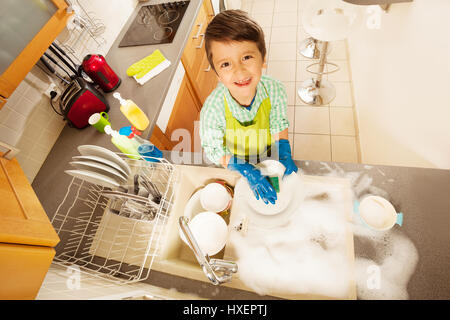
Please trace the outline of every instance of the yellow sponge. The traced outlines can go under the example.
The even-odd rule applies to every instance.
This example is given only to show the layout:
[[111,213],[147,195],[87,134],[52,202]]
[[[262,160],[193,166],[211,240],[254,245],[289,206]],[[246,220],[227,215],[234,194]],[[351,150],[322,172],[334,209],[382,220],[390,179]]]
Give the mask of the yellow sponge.
[[139,61],[133,64],[128,68],[126,72],[128,76],[136,76],[137,80],[141,78],[145,75],[151,70],[157,66],[161,63],[166,59],[160,51],[161,50],[157,49],[153,53]]

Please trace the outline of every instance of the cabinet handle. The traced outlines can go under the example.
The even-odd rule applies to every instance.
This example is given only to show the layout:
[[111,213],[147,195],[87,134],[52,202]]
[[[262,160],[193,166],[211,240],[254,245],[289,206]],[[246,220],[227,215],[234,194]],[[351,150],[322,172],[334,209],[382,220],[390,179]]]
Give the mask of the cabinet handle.
[[208,68],[204,69],[204,72],[209,72],[211,70],[211,66],[212,65],[208,64]]
[[193,39],[197,39],[200,35],[200,33],[203,27],[203,23],[201,23],[196,26],[200,27],[198,29],[198,31],[196,35],[191,38]]
[[200,34],[199,36],[203,37],[202,38],[201,42],[200,43],[196,48],[199,49],[201,49],[203,45],[205,36],[205,34]]

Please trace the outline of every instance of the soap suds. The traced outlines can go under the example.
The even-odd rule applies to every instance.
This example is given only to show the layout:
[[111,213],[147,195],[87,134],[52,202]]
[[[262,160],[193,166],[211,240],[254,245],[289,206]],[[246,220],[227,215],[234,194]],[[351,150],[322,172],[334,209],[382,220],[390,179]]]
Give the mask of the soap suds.
[[[246,235],[234,230],[230,234],[230,242],[233,246],[238,257],[239,277],[247,286],[261,295],[279,293],[291,294],[306,293],[345,298],[347,293],[349,281],[353,278],[356,282],[358,299],[408,299],[407,284],[415,269],[419,258],[417,250],[411,240],[397,227],[383,232],[371,230],[364,226],[358,216],[354,214],[352,224],[347,223],[342,212],[342,192],[333,185],[314,185],[306,190],[305,199],[291,217],[288,225],[270,230],[249,225]],[[350,179],[354,199],[360,201],[369,194],[381,196],[389,200],[387,191],[371,185],[374,179],[364,172],[346,172],[337,165],[333,168],[326,163],[321,162],[322,168],[328,172],[323,175]],[[349,272],[350,268],[345,253],[345,231],[348,226],[353,231],[355,242],[363,243],[370,248],[363,253],[355,252],[355,262],[354,275]],[[395,181],[389,178],[388,182]]]

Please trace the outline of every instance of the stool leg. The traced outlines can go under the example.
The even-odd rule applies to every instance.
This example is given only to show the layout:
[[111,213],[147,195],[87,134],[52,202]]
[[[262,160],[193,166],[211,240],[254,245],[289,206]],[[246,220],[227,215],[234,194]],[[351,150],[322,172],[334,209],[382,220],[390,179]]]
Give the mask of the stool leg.
[[324,41],[322,49],[320,55],[319,66],[319,70],[317,73],[317,79],[312,78],[307,80],[302,83],[301,87],[298,91],[298,94],[302,101],[310,105],[322,105],[330,103],[334,99],[336,91],[332,83],[324,79],[323,80],[324,69],[326,62],[326,58],[328,46],[328,42]]

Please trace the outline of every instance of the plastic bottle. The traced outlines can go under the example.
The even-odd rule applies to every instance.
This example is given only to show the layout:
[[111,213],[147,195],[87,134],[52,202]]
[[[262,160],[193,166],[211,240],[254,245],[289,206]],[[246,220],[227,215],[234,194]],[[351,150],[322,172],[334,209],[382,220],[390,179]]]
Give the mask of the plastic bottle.
[[130,158],[135,159],[139,159],[141,158],[137,150],[138,146],[132,141],[124,135],[120,135],[118,131],[112,129],[111,126],[107,125],[104,129],[106,134],[110,135],[111,137],[111,141],[116,147]]
[[131,100],[128,99],[126,100],[121,97],[120,93],[116,92],[112,96],[119,100],[121,105],[120,108],[121,111],[133,126],[142,131],[146,129],[149,124],[149,120],[145,113]]
[[[149,141],[139,137],[140,133],[134,127],[128,126],[129,127],[124,127],[119,130],[120,134],[128,137],[133,143],[136,147],[139,154],[144,157],[145,160],[151,162],[155,162],[159,161],[153,158],[162,158],[163,154],[160,150]],[[151,156],[152,158],[147,158]]]

